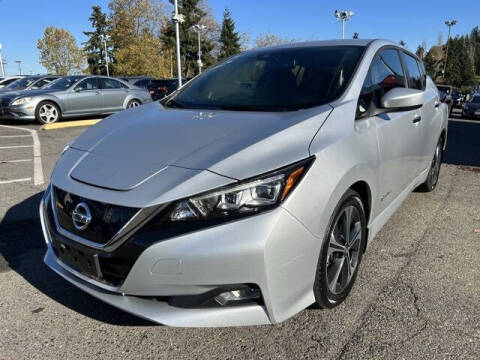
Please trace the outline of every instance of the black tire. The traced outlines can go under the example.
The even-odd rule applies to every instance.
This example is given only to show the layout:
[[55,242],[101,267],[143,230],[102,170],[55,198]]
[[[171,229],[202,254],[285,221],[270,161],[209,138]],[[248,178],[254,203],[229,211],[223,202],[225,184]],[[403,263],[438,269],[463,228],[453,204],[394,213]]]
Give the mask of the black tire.
[[57,122],[61,119],[61,112],[57,104],[50,101],[41,101],[37,106],[35,112],[35,117],[36,121],[42,124],[49,124]]
[[128,109],[140,106],[142,105],[142,102],[140,100],[136,99],[131,99],[127,104],[126,108]]
[[[314,293],[317,307],[322,308],[332,308],[343,302],[350,292],[355,282],[358,271],[364,251],[367,238],[366,223],[366,217],[363,203],[358,193],[350,189],[342,196],[330,220],[320,254],[316,272],[314,287]],[[349,238],[356,228],[360,227],[361,232],[358,236],[358,243],[355,247],[357,252],[354,259],[353,252],[345,247],[345,251],[341,250],[335,250],[331,253],[331,242],[337,241],[340,245],[342,237],[337,229],[343,217],[346,218],[345,212],[353,208],[354,213],[351,217],[355,222],[353,229],[351,225],[344,227],[348,228]],[[351,265],[353,260],[355,260],[355,265],[354,269],[345,267],[345,262]],[[342,287],[340,277],[345,275],[346,282]],[[335,274],[340,271],[340,275],[335,281]],[[342,253],[345,261],[339,260]],[[332,241],[332,233],[336,240]],[[339,291],[333,291],[332,286]],[[347,253],[352,254],[347,257]],[[340,261],[342,265],[338,265]],[[346,275],[343,271],[347,271]]]
[[436,146],[434,154],[429,171],[426,181],[418,187],[417,187],[416,191],[423,192],[430,192],[434,190],[437,186],[440,172],[443,155],[443,141],[444,140],[440,139]]

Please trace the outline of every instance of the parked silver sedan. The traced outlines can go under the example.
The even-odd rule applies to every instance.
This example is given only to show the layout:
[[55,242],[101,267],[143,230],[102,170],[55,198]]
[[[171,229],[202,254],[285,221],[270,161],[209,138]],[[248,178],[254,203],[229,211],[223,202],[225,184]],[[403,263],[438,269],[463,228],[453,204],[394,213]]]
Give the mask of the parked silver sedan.
[[150,95],[146,90],[135,87],[121,80],[100,76],[68,76],[58,79],[40,90],[27,90],[10,93],[0,96],[0,119],[36,120],[41,123],[46,124],[56,122],[62,118],[69,118],[81,116],[110,114],[128,108],[133,108],[152,101]]

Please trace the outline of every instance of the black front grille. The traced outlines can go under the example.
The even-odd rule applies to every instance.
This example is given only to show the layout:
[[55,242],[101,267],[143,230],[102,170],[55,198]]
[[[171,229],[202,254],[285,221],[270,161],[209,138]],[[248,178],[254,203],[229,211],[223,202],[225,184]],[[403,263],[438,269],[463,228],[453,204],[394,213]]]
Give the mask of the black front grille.
[[[85,239],[101,244],[106,244],[140,209],[109,204],[81,197],[67,192],[55,187],[54,190],[55,205],[57,217],[60,226],[64,229]],[[91,216],[91,221],[85,229],[80,230],[75,227],[72,218],[72,213],[76,206],[82,202],[88,205]]]

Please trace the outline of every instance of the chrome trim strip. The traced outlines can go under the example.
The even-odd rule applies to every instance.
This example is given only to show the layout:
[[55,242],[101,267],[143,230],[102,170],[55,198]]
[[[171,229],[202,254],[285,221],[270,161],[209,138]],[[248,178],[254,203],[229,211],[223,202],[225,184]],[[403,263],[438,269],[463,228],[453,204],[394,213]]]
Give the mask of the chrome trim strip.
[[112,252],[114,251],[123,244],[130,233],[139,226],[143,225],[154,216],[164,209],[168,204],[140,209],[106,244],[100,244],[95,242],[81,237],[61,227],[58,220],[56,205],[54,186],[50,184],[51,188],[50,191],[51,203],[55,225],[58,232],[62,235],[74,241],[86,246],[106,252]]

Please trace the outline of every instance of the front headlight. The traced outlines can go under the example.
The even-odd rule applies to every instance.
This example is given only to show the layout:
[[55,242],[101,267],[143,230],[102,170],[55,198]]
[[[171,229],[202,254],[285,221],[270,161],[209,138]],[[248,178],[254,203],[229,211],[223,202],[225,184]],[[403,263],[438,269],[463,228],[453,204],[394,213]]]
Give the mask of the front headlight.
[[204,220],[216,220],[241,217],[255,214],[275,207],[285,200],[299,182],[307,171],[313,161],[313,157],[281,169],[235,184],[193,197],[181,200],[173,204],[169,209],[164,221],[172,223],[180,222]]
[[32,98],[30,97],[24,97],[16,100],[10,105],[14,106],[23,105],[28,103],[32,101]]

